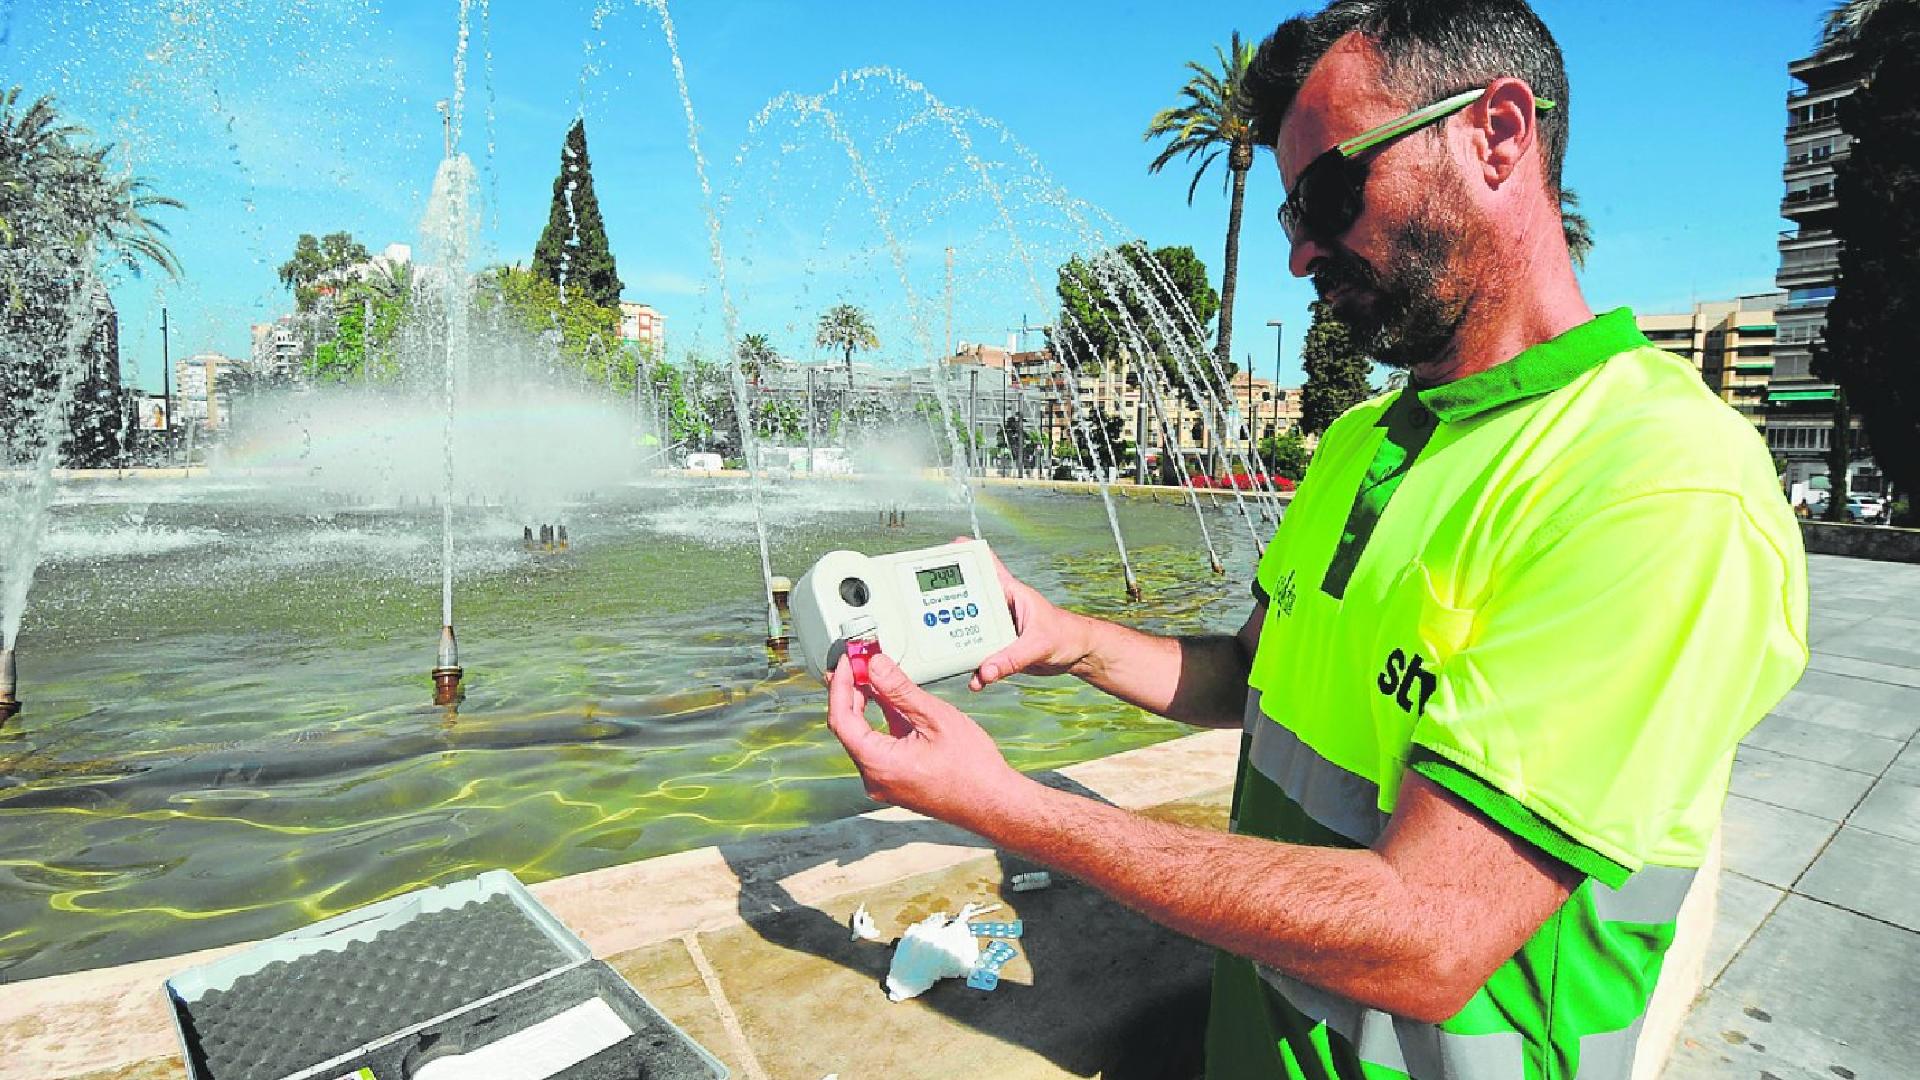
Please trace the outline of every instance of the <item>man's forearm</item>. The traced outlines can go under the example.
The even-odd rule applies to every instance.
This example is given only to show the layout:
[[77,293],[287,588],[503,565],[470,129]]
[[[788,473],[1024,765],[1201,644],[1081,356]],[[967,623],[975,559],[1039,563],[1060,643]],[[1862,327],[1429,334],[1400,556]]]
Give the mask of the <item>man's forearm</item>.
[[1375,1007],[1416,1019],[1438,1021],[1459,1007],[1448,995],[1453,973],[1446,969],[1444,949],[1422,927],[1445,924],[1422,907],[1385,858],[1371,850],[1299,846],[1154,821],[1116,807],[1027,781],[977,820],[962,823],[992,842],[1069,873],[1169,928]]
[[1250,659],[1240,639],[1229,634],[1176,638],[1154,635],[1088,616],[1075,616],[1084,620],[1089,652],[1070,670],[1092,686],[1155,714],[1195,726],[1236,728],[1242,724]]

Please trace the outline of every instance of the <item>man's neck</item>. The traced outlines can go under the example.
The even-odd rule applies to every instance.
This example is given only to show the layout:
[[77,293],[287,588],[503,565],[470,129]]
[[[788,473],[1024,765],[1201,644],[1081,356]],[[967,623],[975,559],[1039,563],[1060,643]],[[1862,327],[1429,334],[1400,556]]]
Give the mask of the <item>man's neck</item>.
[[1449,383],[1497,366],[1534,346],[1550,340],[1595,317],[1578,288],[1555,217],[1551,224],[1556,234],[1544,237],[1522,258],[1502,267],[1495,279],[1476,289],[1448,347],[1432,360],[1414,365],[1410,373],[1412,384],[1424,388]]

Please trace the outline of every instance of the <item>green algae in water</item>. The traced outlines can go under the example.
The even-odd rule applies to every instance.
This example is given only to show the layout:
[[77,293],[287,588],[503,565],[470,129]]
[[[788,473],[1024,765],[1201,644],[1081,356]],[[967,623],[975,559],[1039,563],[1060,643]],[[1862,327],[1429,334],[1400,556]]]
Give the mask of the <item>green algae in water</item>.
[[[739,490],[720,484],[628,493],[567,511],[573,549],[553,556],[520,551],[520,521],[503,511],[460,508],[458,619],[469,694],[456,717],[426,704],[438,612],[437,515],[416,511],[323,512],[259,502],[257,494],[145,505],[139,529],[119,531],[115,511],[88,503],[56,510],[56,537],[91,537],[92,548],[64,557],[56,541],[29,608],[21,659],[27,711],[0,735],[0,982],[14,981],[263,937],[418,887],[501,866],[532,882],[871,810],[846,754],[824,727],[824,690],[764,649],[758,562]],[[1210,574],[1189,507],[1121,499],[1119,509],[1146,601],[1129,606],[1101,504],[1091,496],[993,491],[980,498],[983,532],[1017,574],[1063,605],[1167,633],[1233,632],[1246,617],[1254,552],[1234,520],[1209,509],[1230,574]],[[973,695],[957,680],[935,689],[976,716],[1018,768],[1047,770],[1186,733],[1065,679],[1020,679]],[[966,531],[966,514],[938,484],[909,491],[909,529],[885,529],[851,484],[774,489],[775,569],[794,577],[835,546],[881,552],[938,543]]]

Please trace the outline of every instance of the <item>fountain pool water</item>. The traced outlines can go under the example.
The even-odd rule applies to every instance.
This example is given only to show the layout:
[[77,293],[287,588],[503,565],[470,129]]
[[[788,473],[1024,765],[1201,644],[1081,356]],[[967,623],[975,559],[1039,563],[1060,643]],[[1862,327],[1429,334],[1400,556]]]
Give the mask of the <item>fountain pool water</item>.
[[[650,479],[598,491],[565,509],[572,542],[564,556],[523,551],[520,518],[499,507],[455,507],[462,641],[471,674],[458,720],[426,704],[420,630],[438,615],[441,509],[424,504],[319,508],[270,484],[220,480],[72,482],[56,500],[21,660],[33,705],[0,736],[0,981],[13,981],[261,937],[416,886],[503,866],[532,881],[863,811],[872,805],[823,721],[824,692],[758,646],[761,578],[744,481]],[[767,490],[776,570],[794,576],[832,547],[889,550],[935,543],[968,530],[967,514],[944,481],[899,478],[787,483]],[[986,492],[978,505],[986,532],[1013,569],[1047,593],[1082,610],[1116,615],[1125,603],[1099,500],[1084,495]],[[941,691],[978,715],[1020,768],[1048,768],[1172,737],[1182,731],[1064,680],[1033,680],[973,695],[953,684]],[[1166,630],[1230,630],[1244,614],[1252,546],[1230,548],[1227,578],[1192,572],[1192,516],[1182,507],[1124,500],[1148,601],[1125,609],[1129,620]],[[909,510],[905,530],[875,524],[876,504]]]

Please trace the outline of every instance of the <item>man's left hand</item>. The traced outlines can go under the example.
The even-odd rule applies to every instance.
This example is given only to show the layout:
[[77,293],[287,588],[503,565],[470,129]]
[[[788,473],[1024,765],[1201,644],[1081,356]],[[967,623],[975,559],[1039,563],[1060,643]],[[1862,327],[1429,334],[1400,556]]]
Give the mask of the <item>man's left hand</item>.
[[[828,725],[856,764],[871,798],[913,810],[976,832],[1029,781],[1008,764],[989,735],[968,715],[916,685],[894,661],[882,654],[869,659],[869,688],[859,687],[845,658],[834,668],[829,681]],[[889,724],[887,733],[869,726],[865,709],[869,701],[879,705]]]

